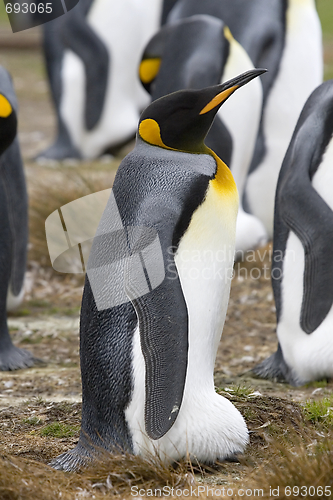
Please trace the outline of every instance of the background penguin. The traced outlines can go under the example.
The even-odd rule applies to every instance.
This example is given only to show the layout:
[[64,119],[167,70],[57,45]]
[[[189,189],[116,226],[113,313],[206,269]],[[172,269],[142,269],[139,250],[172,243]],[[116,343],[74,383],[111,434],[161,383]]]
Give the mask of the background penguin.
[[168,17],[168,23],[174,22],[178,19],[198,14],[209,14],[224,20],[229,27],[233,35],[241,44],[252,60],[254,66],[267,68],[268,72],[262,78],[264,97],[261,123],[245,191],[244,205],[247,211],[258,217],[263,222],[270,239],[273,233],[274,199],[277,180],[280,168],[298,118],[304,104],[309,95],[322,81],[323,70],[321,28],[314,0],[231,0],[179,0]]
[[55,143],[38,156],[59,160],[69,157],[78,157],[90,158],[97,157],[110,147],[118,146],[126,142],[134,136],[140,112],[149,102],[148,96],[141,86],[136,71],[142,50],[147,41],[157,29],[162,18],[166,16],[175,2],[174,0],[127,0],[120,2],[113,0],[80,0],[79,4],[63,17],[44,25],[44,52],[52,96],[56,110],[58,126],[58,133]]
[[[232,36],[229,30],[222,21],[211,16],[199,15],[164,26],[150,41],[145,49],[140,66],[140,79],[154,100],[175,91],[188,88],[199,89],[226,81],[245,71],[253,68],[252,62],[240,45]],[[207,136],[206,143],[231,169],[241,198],[253,153],[260,120],[262,104],[262,85],[257,78],[239,92],[237,100],[230,100],[219,111]],[[242,253],[266,241],[266,232],[261,222],[255,217],[244,212],[240,204],[237,222],[236,239],[236,251]]]
[[12,343],[9,334],[7,324],[6,303],[8,309],[12,309],[19,305],[23,297],[23,286],[26,263],[26,257],[28,234],[27,207],[27,195],[23,168],[17,135],[17,103],[11,78],[6,70],[0,66],[0,323],[0,370],[12,370],[31,366],[34,360],[31,354],[24,350],[16,348]]
[[329,80],[316,89],[308,100],[301,114],[281,169],[277,188],[275,208],[273,266],[272,271],[272,282],[276,306],[277,320],[278,351],[254,369],[256,374],[265,378],[276,378],[286,380],[294,386],[333,375],[333,263],[332,258],[333,236],[333,80]]
[[[225,458],[243,450],[248,440],[246,425],[238,410],[228,401],[215,393],[213,377],[215,357],[225,318],[233,263],[235,228],[238,203],[237,189],[229,169],[203,142],[219,106],[236,90],[264,71],[252,70],[226,83],[200,90],[179,91],[153,102],[141,115],[135,149],[123,160],[118,170],[109,202],[100,223],[90,256],[81,311],[80,345],[83,407],[80,439],[76,448],[62,455],[52,463],[53,467],[71,470],[87,462],[96,447],[113,451],[126,450],[137,454],[158,453],[163,461],[172,461],[186,456],[187,451],[201,461],[211,462]],[[120,256],[129,243],[129,256],[122,273],[114,272],[121,263]],[[158,247],[151,250],[152,233],[157,235]],[[141,232],[145,237],[133,242],[133,234]],[[136,293],[143,283],[147,290]],[[109,302],[112,292],[116,302]]]

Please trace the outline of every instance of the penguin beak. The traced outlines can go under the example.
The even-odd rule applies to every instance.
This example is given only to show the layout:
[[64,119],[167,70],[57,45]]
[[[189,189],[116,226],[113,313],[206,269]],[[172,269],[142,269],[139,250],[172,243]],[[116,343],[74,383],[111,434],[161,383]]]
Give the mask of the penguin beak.
[[219,107],[239,88],[250,82],[253,79],[259,76],[267,71],[266,69],[254,69],[256,70],[251,70],[244,73],[216,87],[217,93],[199,113],[201,115],[206,113],[217,107]]

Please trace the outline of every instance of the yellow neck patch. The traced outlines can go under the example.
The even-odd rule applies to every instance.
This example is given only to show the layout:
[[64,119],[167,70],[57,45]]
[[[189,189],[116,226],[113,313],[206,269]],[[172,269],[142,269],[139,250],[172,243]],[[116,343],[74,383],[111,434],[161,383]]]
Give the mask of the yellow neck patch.
[[7,118],[12,112],[12,108],[9,102],[4,96],[0,94],[0,117],[5,118]]
[[161,63],[161,59],[159,58],[149,58],[151,59],[146,59],[141,62],[139,69],[139,76],[141,81],[145,84],[147,84],[154,80],[156,76],[158,73]]
[[215,152],[208,148],[207,149],[214,158],[217,164],[217,171],[215,177],[210,182],[213,188],[220,194],[224,196],[229,195],[235,198],[238,204],[238,193],[235,181],[231,172],[227,165],[219,158]]

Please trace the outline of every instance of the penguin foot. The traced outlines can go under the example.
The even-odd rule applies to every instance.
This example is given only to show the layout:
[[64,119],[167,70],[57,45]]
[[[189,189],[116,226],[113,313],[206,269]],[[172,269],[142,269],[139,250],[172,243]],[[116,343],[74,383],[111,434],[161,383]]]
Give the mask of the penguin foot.
[[226,457],[222,460],[217,460],[217,462],[221,462],[236,463],[240,463],[240,461],[237,455],[235,454],[233,454]]
[[0,353],[0,371],[9,371],[27,368],[32,366],[37,363],[42,361],[36,358],[29,352],[23,349],[18,348],[13,345],[10,348]]
[[55,469],[64,471],[69,472],[88,467],[93,461],[93,456],[83,447],[78,444],[75,448],[71,450],[60,455],[48,464]]
[[66,146],[61,146],[56,142],[48,148],[37,155],[34,159],[36,161],[48,160],[61,161],[67,159],[80,159],[81,157],[78,151],[74,147],[70,146],[64,147]]
[[286,363],[283,357],[280,347],[279,347],[276,353],[275,353],[257,365],[251,370],[252,374],[260,378],[271,380],[275,382],[285,383],[289,383],[290,385],[297,386],[302,385],[302,381],[301,383]]

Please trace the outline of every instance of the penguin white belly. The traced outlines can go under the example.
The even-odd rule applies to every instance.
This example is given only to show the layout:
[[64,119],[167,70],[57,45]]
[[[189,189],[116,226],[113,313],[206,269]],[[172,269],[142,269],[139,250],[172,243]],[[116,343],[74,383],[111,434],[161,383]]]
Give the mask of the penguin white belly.
[[275,191],[280,168],[298,118],[305,102],[310,94],[322,81],[323,72],[321,30],[320,24],[313,0],[291,0],[288,7],[285,45],[277,77],[269,95],[264,112],[263,123],[266,148],[266,154],[261,164],[249,175],[246,191],[251,212],[262,221],[270,238],[272,237],[273,229]]
[[[294,233],[290,232],[286,248],[286,257],[283,265],[282,298],[282,314],[277,330],[278,337],[282,348],[284,358],[289,367],[293,368],[296,378],[301,383],[333,375],[333,306],[319,327],[312,334],[307,334],[301,329],[300,320],[303,294],[304,250],[300,241]],[[333,141],[331,140],[320,165],[312,180],[312,185],[333,211]]]
[[110,55],[110,69],[103,111],[100,120],[91,132],[86,130],[84,117],[85,93],[85,76],[84,67],[80,59],[68,49],[65,54],[63,64],[63,92],[61,104],[61,114],[72,138],[73,142],[84,158],[92,158],[101,154],[106,147],[115,145],[133,136],[136,129],[140,111],[149,103],[149,97],[146,91],[141,86],[138,76],[138,68],[143,47],[158,28],[161,11],[161,1],[151,0],[142,1],[125,0],[121,2],[106,0],[95,0],[87,18],[88,22],[104,43]]
[[203,461],[214,461],[244,450],[248,440],[248,432],[242,416],[230,402],[215,392],[213,375],[216,352],[224,324],[229,297],[234,255],[235,221],[236,211],[232,209],[229,213],[216,213],[216,207],[213,196],[208,193],[205,201],[194,213],[189,227],[182,239],[176,254],[175,260],[188,310],[189,324],[189,347],[187,372],[183,400],[177,419],[169,431],[161,438],[155,441],[149,439],[145,432],[144,419],[145,385],[145,365],[140,346],[139,329],[135,332],[133,344],[133,376],[134,386],[132,399],[126,411],[126,418],[132,435],[134,450],[136,454],[157,453],[164,460],[176,460],[189,454]]
[[[220,110],[218,114],[226,125],[232,137],[233,145],[232,157],[230,167],[238,189],[241,200],[248,171],[252,157],[259,126],[262,106],[262,85],[259,78],[254,80],[238,91],[238,101],[229,99]],[[236,230],[236,256],[240,258],[244,256],[239,254],[265,243],[267,238],[265,228],[259,219],[251,214],[245,213],[240,202]],[[245,51],[237,41],[230,37],[230,53],[223,73],[222,82],[227,81],[241,73],[253,68],[253,64]]]

